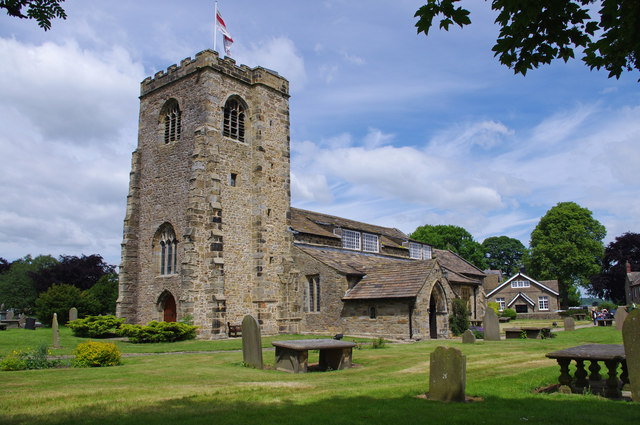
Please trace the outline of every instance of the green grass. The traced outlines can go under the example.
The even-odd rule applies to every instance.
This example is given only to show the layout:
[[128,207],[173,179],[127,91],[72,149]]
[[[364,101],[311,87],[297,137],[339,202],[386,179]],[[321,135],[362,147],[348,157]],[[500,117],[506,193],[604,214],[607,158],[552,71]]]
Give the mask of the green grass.
[[[613,401],[589,395],[534,394],[531,390],[557,382],[559,367],[543,355],[551,351],[585,343],[621,343],[621,334],[613,328],[588,328],[570,332],[559,332],[555,338],[544,340],[511,340],[496,342],[479,341],[473,345],[464,345],[458,340],[427,341],[410,344],[389,344],[385,349],[354,349],[353,359],[357,366],[348,370],[302,374],[289,374],[273,370],[274,351],[264,350],[265,361],[270,369],[258,370],[242,367],[242,352],[233,351],[206,353],[127,357],[122,366],[107,368],[0,372],[0,423],[77,424],[251,424],[392,424],[397,423],[526,424],[635,423],[640,414],[640,404],[621,401]],[[429,354],[439,345],[452,346],[463,351],[467,359],[467,395],[482,397],[482,401],[460,404],[429,401],[415,397],[428,391]],[[181,351],[239,344],[239,340],[225,341],[198,341],[174,343],[175,351]],[[4,347],[7,334],[1,333],[0,346]],[[151,345],[137,345],[137,349],[156,349]],[[311,361],[317,361],[317,353],[311,353]]]

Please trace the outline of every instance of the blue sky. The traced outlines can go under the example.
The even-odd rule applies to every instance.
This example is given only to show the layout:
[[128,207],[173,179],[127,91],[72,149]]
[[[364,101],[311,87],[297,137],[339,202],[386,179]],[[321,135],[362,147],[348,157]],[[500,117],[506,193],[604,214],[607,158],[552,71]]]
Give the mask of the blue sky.
[[[627,73],[618,80],[607,78],[606,72],[591,72],[578,60],[546,66],[523,77],[500,65],[490,52],[498,31],[487,2],[467,1],[473,24],[463,30],[433,31],[430,36],[416,35],[414,14],[422,1],[286,1],[226,0],[219,3],[234,44],[230,55],[239,63],[273,69],[290,80],[292,206],[396,228],[408,233],[423,224],[454,224],[464,227],[480,242],[490,236],[508,235],[528,245],[530,234],[542,215],[559,202],[573,201],[589,209],[608,230],[607,242],[627,231],[640,232],[640,190],[637,182],[640,155],[640,73]],[[67,21],[55,20],[51,31],[44,32],[33,22],[0,15],[0,146],[3,161],[0,176],[0,257],[12,260],[28,254],[74,255],[100,253],[111,264],[118,264],[132,150],[136,149],[139,84],[144,78],[213,46],[213,1],[115,0],[66,0]]]

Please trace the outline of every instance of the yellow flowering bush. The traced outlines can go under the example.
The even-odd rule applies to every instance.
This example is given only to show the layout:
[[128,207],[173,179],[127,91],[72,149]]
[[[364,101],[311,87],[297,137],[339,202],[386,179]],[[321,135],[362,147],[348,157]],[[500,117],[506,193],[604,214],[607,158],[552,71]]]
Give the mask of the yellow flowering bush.
[[44,369],[48,368],[59,367],[61,364],[60,360],[56,359],[51,359],[47,358],[52,354],[45,343],[34,350],[27,348],[25,351],[21,350],[13,350],[11,354],[5,357],[0,363],[0,370],[11,371],[31,369]]
[[121,364],[121,353],[115,344],[106,342],[99,342],[90,340],[79,344],[74,351],[75,358],[73,363],[75,367],[92,367],[115,366]]

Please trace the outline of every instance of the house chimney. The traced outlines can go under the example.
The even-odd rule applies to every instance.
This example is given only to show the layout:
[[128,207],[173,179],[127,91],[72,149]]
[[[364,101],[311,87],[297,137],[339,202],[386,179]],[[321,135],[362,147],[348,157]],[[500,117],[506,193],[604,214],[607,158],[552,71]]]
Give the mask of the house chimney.
[[631,272],[631,265],[629,261],[627,259],[626,264],[626,272],[629,273]]

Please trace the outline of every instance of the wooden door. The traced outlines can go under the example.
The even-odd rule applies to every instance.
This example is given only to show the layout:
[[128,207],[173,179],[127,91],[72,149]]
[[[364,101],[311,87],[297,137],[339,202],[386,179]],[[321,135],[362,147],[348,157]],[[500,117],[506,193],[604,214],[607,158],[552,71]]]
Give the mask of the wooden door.
[[176,303],[174,297],[170,294],[168,294],[165,300],[164,309],[164,322],[176,322],[177,318],[177,314]]

